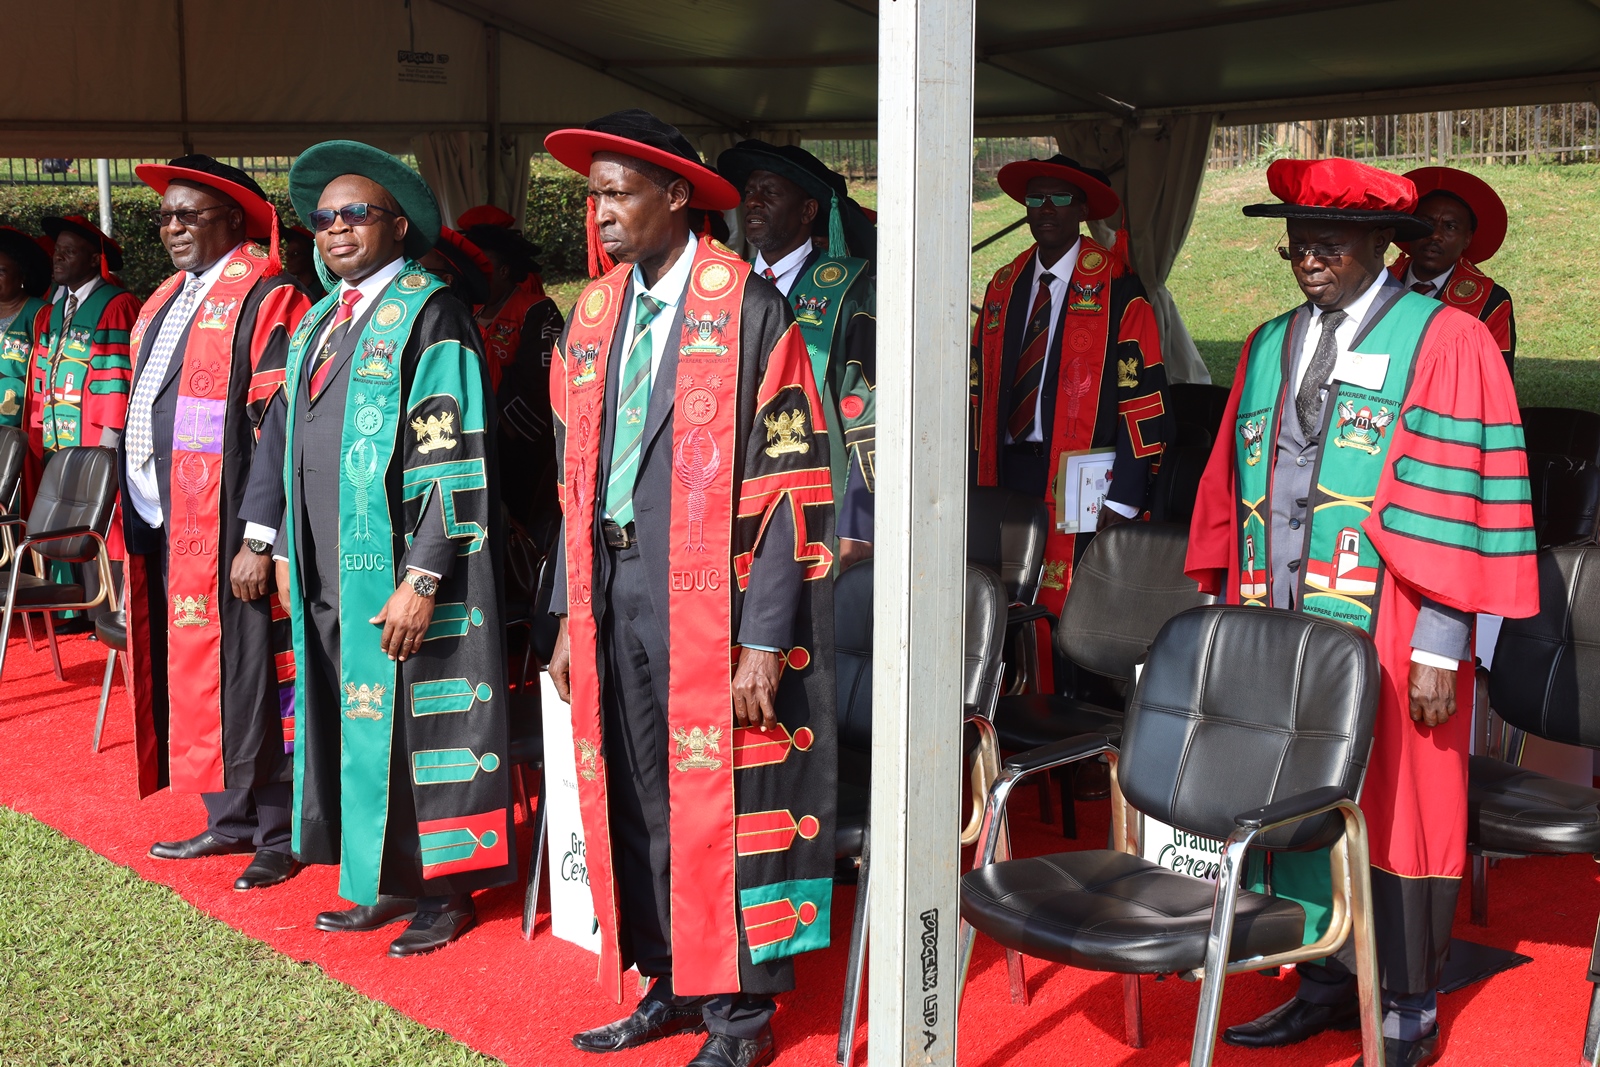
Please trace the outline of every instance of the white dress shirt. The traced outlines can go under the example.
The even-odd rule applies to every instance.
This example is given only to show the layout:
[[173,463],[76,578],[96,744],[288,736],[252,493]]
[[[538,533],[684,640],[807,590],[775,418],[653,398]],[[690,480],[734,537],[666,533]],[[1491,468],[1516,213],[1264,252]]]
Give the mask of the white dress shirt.
[[[153,529],[161,528],[164,524],[159,485],[153,455],[140,467],[127,470],[130,503],[143,521]],[[223,269],[239,246],[220,258],[197,278],[203,283],[191,306],[191,318],[202,306],[202,302],[221,275]],[[185,271],[183,283],[175,292],[181,295],[182,291],[196,276]],[[259,538],[268,541],[276,539],[274,535]],[[134,358],[138,359],[138,353],[132,353]],[[134,393],[139,392],[135,383]],[[152,334],[152,344],[156,338]]]
[[[624,354],[631,343],[637,298],[646,293],[661,303],[662,307],[647,328],[651,346],[651,394],[653,399],[658,369],[669,340],[681,336],[680,326],[683,321],[683,299],[698,244],[697,238],[691,233],[684,251],[670,268],[660,276],[654,286],[645,289],[641,270],[634,268],[631,277],[627,317],[621,324],[627,331],[624,341]],[[617,399],[619,409],[624,399],[619,388]],[[671,394],[664,394],[663,402],[671,403]],[[620,409],[616,417],[621,418]]]
[[774,264],[769,264],[763,253],[758,252],[754,265],[755,272],[763,276],[769,268],[774,275],[773,282],[784,296],[788,297],[799,278],[803,267],[813,250],[809,239]]
[[[1043,275],[1048,273],[1053,277],[1048,286],[1051,302],[1051,320],[1046,343],[1046,355],[1042,366],[1041,387],[1036,396],[1032,430],[1021,440],[1028,442],[1044,442],[1042,418],[1044,390],[1042,383],[1048,379],[1050,368],[1059,351],[1060,335],[1070,278],[1075,268],[1081,245],[1081,239],[1076,242],[1050,267],[1045,267],[1038,255],[1034,256],[1034,267],[1026,294],[1026,308],[1031,309]],[[1017,443],[1007,433],[1008,443]]]

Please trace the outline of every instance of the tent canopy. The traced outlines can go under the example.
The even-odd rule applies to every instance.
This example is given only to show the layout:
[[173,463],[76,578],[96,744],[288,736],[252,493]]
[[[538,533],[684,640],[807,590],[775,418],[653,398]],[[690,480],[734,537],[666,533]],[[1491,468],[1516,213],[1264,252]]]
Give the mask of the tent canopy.
[[[286,0],[244,8],[229,0],[59,0],[10,12],[10,36],[35,48],[0,100],[0,135],[13,155],[163,156],[191,147],[221,155],[291,153],[327,136],[356,136],[402,150],[417,133],[537,134],[623,106],[645,106],[698,135],[870,136],[876,132],[878,0],[797,0],[781,4],[726,0]],[[979,0],[974,106],[979,135],[1048,133],[1064,121],[1207,113],[1224,123],[1586,99],[1600,91],[1600,6],[1579,0],[1522,0],[1513,10],[1490,0],[1460,0],[1444,9],[1429,0],[1325,0],[1319,7],[1282,0],[1147,0],[1134,8],[1079,0]]]

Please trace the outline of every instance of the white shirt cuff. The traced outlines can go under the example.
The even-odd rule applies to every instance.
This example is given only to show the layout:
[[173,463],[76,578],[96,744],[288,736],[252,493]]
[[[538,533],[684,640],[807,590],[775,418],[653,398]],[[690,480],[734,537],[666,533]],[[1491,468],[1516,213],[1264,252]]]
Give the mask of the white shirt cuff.
[[442,580],[442,574],[412,565],[408,564],[406,568],[408,572],[413,572],[431,577],[437,580]]
[[782,650],[768,646],[744,642],[741,647],[764,652],[782,655]]
[[243,536],[243,540],[257,540],[265,542],[270,545],[275,545],[277,530],[252,522],[247,522],[245,528]]
[[1412,649],[1411,656],[1411,662],[1446,670],[1455,671],[1459,670],[1461,661],[1444,656],[1418,649]]
[[1106,499],[1103,503],[1105,507],[1126,518],[1137,518],[1140,513],[1139,509],[1135,506],[1121,503]]

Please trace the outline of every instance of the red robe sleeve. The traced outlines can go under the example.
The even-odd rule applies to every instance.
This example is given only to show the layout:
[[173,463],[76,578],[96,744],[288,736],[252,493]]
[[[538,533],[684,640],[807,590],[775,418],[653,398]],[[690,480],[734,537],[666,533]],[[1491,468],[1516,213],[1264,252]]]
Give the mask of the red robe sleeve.
[[1536,550],[1522,428],[1516,396],[1500,350],[1489,329],[1472,316],[1446,306],[1429,323],[1400,415],[1388,429],[1395,437],[1364,529],[1395,578],[1437,601],[1460,610],[1519,618],[1538,613]]
[[104,429],[120,431],[124,428],[131,385],[133,357],[129,350],[130,333],[140,311],[140,301],[130,293],[122,292],[109,301],[94,328],[90,369],[83,395],[79,442],[88,445],[99,445]]
[[1211,454],[1201,480],[1192,519],[1185,565],[1186,574],[1197,581],[1202,593],[1222,595],[1225,577],[1237,562],[1236,542],[1239,524],[1236,501],[1234,428],[1246,373],[1248,355],[1256,334],[1252,332],[1241,353],[1227,404],[1223,413]]

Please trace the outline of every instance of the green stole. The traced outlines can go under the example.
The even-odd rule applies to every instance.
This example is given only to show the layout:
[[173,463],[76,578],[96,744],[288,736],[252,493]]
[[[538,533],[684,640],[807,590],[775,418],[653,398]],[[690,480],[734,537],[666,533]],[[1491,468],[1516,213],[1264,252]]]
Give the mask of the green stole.
[[44,307],[44,301],[29,296],[0,338],[0,426],[21,427],[23,419],[26,393],[27,361],[33,346],[33,328],[40,309]]
[[817,262],[810,273],[796,282],[790,293],[791,304],[811,361],[814,379],[822,395],[823,409],[829,417],[830,447],[830,472],[835,503],[842,501],[849,467],[848,428],[859,422],[870,424],[874,421],[874,405],[865,402],[853,416],[841,407],[842,397],[837,394],[843,377],[829,372],[833,346],[845,344],[839,329],[850,289],[868,266],[868,260],[850,257],[824,257]]
[[[1387,371],[1377,388],[1363,388],[1337,380],[1325,404],[1320,448],[1307,509],[1311,517],[1295,598],[1299,611],[1355,625],[1375,635],[1384,566],[1361,526],[1369,515],[1394,437],[1393,427],[1411,383],[1416,358],[1429,323],[1442,306],[1436,301],[1406,292],[1357,338],[1353,352],[1388,355]],[[1298,355],[1288,349],[1292,311],[1261,326],[1252,341],[1233,434],[1238,489],[1240,602],[1255,606],[1271,605],[1270,495],[1277,436],[1284,411],[1293,416],[1293,392],[1286,387],[1286,370]],[[1273,858],[1272,892],[1302,904],[1306,911],[1305,944],[1313,943],[1327,929],[1331,903],[1327,849],[1302,853],[1276,853]]]
[[[394,715],[402,712],[399,664],[385,656],[370,624],[396,589],[393,553],[394,535],[386,477],[396,449],[403,407],[401,356],[426,300],[445,284],[408,260],[366,321],[350,362],[350,384],[343,419],[338,543],[342,552],[339,576],[340,694],[346,706],[341,718],[341,801],[340,896],[366,904],[376,900],[388,814]],[[307,357],[325,319],[338,302],[338,285],[306,315],[291,341],[287,370],[289,450]],[[438,603],[428,635],[455,622],[465,629],[465,615]],[[305,614],[291,611],[295,661],[305,663]],[[294,777],[297,796],[302,793],[307,745],[295,745]],[[291,565],[289,599],[294,606],[303,602],[298,568]],[[292,815],[293,849],[300,851],[302,804],[296,803]],[[307,723],[304,686],[295,685],[296,723]],[[285,522],[286,556],[295,560],[295,520]],[[286,500],[294,500],[293,463],[284,462]],[[413,390],[426,390],[419,364]],[[477,487],[484,485],[480,462]]]
[[62,333],[66,299],[55,302],[50,313],[48,333],[40,347],[40,370],[43,386],[42,442],[45,451],[81,445],[80,434],[83,399],[90,386],[93,337],[100,319],[110,301],[125,291],[113,283],[101,283],[76,309],[73,324]]

